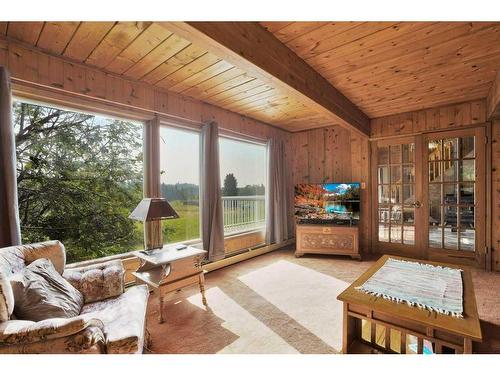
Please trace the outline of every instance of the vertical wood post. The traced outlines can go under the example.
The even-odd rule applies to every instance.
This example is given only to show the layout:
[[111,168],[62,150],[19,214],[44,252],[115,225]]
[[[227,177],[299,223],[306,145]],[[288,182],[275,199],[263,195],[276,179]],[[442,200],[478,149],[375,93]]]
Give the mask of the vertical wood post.
[[[144,181],[143,188],[145,198],[161,197],[160,186],[160,123],[158,117],[156,117],[144,125],[143,133],[144,165]],[[147,248],[161,247],[163,244],[161,225],[160,221],[145,222],[144,229],[145,243]]]

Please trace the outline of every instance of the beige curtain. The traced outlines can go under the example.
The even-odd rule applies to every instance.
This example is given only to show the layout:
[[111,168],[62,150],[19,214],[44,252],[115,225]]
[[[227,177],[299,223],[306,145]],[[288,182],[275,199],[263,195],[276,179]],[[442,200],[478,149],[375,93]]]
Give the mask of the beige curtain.
[[266,199],[266,244],[276,243],[279,244],[288,238],[288,216],[287,218],[288,194],[286,181],[285,160],[285,146],[283,141],[279,139],[272,139],[268,141],[267,148],[268,172],[268,179]]
[[12,118],[12,106],[10,80],[9,74],[5,67],[0,67],[0,248],[13,245],[21,245],[21,239],[18,206],[16,163],[16,151],[14,129]]
[[[159,120],[156,116],[154,119],[145,124],[143,130],[144,168],[144,197],[151,198],[160,197],[160,125]],[[144,230],[145,242],[148,249],[155,248],[163,246],[163,241],[160,221],[154,221],[144,223]]]
[[201,178],[201,199],[202,221],[202,234],[203,248],[209,252],[209,261],[215,261],[224,258],[224,245],[223,216],[221,196],[221,192],[219,162],[218,126],[216,122],[212,122],[202,127]]

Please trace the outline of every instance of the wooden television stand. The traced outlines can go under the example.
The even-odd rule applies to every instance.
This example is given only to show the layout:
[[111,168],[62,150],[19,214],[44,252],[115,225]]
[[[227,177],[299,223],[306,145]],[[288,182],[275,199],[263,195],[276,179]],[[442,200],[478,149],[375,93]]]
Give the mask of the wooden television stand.
[[359,249],[359,232],[357,226],[342,226],[330,224],[296,224],[296,245],[295,256],[299,257],[305,254],[324,254],[347,255],[354,259],[361,260]]

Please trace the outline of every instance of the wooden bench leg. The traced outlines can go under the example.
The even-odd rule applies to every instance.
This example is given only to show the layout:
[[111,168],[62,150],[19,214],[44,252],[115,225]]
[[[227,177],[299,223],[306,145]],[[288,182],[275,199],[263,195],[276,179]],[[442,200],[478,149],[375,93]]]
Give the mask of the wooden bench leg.
[[406,332],[403,332],[401,331],[400,352],[402,354],[406,354],[406,346],[407,348],[406,337],[407,337]]
[[343,305],[343,328],[342,351],[343,354],[349,354],[349,349],[355,337],[356,333],[356,318],[349,316],[348,311],[348,303],[344,302]]
[[417,339],[417,354],[423,354],[423,338],[419,337]]
[[472,354],[472,340],[469,338],[464,338],[464,347],[463,354]]

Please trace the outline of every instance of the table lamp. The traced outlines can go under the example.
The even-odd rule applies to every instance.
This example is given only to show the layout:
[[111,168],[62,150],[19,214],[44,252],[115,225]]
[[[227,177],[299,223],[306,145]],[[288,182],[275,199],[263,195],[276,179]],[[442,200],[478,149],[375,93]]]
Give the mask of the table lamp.
[[[174,219],[179,218],[178,212],[176,212],[165,198],[143,198],[141,201],[129,216],[130,219],[137,220],[143,222],[159,221],[165,219]],[[145,250],[149,252],[158,248],[162,248],[162,246],[155,248],[147,249],[146,239],[145,241]]]

